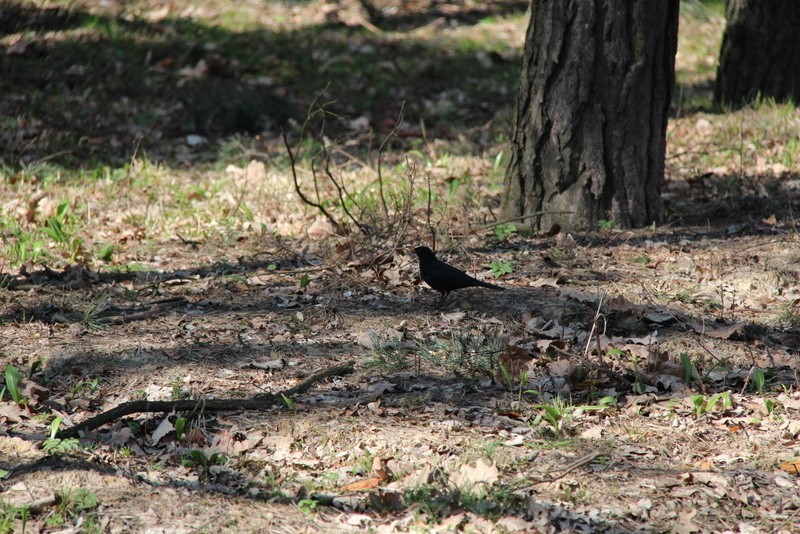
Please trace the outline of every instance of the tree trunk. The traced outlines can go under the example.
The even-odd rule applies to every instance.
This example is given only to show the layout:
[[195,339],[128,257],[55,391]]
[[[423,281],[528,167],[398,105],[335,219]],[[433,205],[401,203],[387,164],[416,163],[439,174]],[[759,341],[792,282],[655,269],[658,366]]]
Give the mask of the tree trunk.
[[661,190],[663,179],[667,120],[673,81],[677,39],[679,0],[652,2],[645,0],[533,0],[519,87],[510,165],[506,175],[503,210],[506,219],[530,215],[533,228],[547,229],[556,223],[569,230],[595,230],[599,220],[610,220],[622,227],[638,227],[662,220]]
[[800,3],[796,0],[729,0],[726,13],[727,23],[721,49],[714,94],[715,102],[719,104],[738,106],[754,99],[759,95],[773,98],[778,101],[800,101]]

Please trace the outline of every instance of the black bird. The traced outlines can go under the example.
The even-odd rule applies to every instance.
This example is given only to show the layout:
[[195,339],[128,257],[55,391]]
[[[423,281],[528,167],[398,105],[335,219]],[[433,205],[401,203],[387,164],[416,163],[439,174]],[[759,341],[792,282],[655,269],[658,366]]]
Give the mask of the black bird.
[[436,308],[440,308],[450,291],[468,287],[483,287],[495,290],[505,290],[502,287],[478,280],[468,275],[464,272],[437,259],[432,250],[424,246],[414,248],[414,251],[418,255],[421,278],[432,288],[440,292],[442,296]]

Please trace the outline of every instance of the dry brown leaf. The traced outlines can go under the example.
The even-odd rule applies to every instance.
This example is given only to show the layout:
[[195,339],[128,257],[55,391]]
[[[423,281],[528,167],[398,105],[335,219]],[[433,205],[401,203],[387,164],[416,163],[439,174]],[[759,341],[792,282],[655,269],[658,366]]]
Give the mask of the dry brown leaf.
[[505,349],[499,358],[499,368],[497,371],[497,380],[503,382],[505,379],[505,372],[517,384],[522,374],[528,370],[528,365],[533,359],[527,349],[513,345],[507,345]]
[[389,479],[392,474],[391,470],[388,465],[389,459],[380,458],[376,457],[373,461],[372,469],[376,476],[380,481],[385,481]]
[[744,335],[747,323],[743,322],[739,322],[732,325],[714,328],[696,321],[690,321],[689,324],[693,330],[708,337],[719,339],[724,339],[735,340],[742,339]]
[[330,237],[337,235],[340,231],[326,218],[321,216],[316,218],[307,231],[308,237],[315,239],[320,239]]
[[559,249],[569,256],[575,253],[576,246],[576,242],[572,235],[568,233],[560,232],[556,235],[556,245],[558,249]]
[[795,392],[791,394],[783,393],[779,394],[776,399],[785,409],[800,410],[800,393]]
[[212,448],[219,450],[229,456],[233,456],[252,449],[259,443],[250,439],[241,432],[231,432],[227,430],[223,430],[216,435],[212,442]]
[[600,425],[596,425],[584,431],[579,436],[584,439],[601,439],[603,436],[603,427]]
[[556,376],[563,377],[571,375],[575,367],[575,365],[570,360],[566,359],[561,359],[553,362],[550,362],[547,366],[550,374]]
[[165,436],[174,430],[174,426],[170,421],[168,416],[163,419],[162,421],[154,431],[151,437],[151,440],[154,445],[158,444]]
[[0,418],[5,418],[8,422],[15,423],[20,423],[23,421],[23,417],[27,419],[30,415],[26,409],[23,409],[13,402],[0,404]]
[[381,477],[374,477],[372,478],[354,482],[346,485],[340,488],[340,491],[346,492],[357,491],[361,491],[375,488],[379,485],[381,481]]
[[274,450],[273,456],[273,460],[280,461],[287,459],[291,453],[291,448],[295,440],[292,436],[285,435],[283,436],[269,436],[264,439],[264,444]]
[[800,459],[781,463],[779,466],[780,469],[795,476],[800,476]]
[[560,295],[565,298],[569,298],[575,300],[579,302],[595,304],[600,299],[600,295],[596,294],[590,294],[576,289],[571,287],[560,288]]
[[497,412],[497,416],[498,415],[511,418],[517,420],[522,420],[523,417],[521,413],[517,411],[501,411]]
[[682,511],[678,512],[678,521],[669,533],[674,534],[692,534],[696,532],[700,532],[702,529],[698,524],[693,521],[694,517],[698,514],[698,509],[692,509],[690,510]]
[[482,484],[491,485],[495,483],[499,480],[499,471],[495,462],[489,464],[483,459],[479,459],[476,463],[474,467],[468,464],[463,464],[457,473],[453,473],[450,477],[450,481],[455,487],[474,486]]

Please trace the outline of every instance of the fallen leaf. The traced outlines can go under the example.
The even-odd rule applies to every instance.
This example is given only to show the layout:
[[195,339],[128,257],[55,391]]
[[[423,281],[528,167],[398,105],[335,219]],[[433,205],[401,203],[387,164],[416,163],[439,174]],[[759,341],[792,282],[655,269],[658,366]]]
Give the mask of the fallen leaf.
[[162,421],[154,431],[151,437],[152,442],[154,445],[159,443],[160,440],[164,437],[170,432],[174,431],[174,426],[170,421],[168,416]]
[[516,446],[523,445],[525,442],[525,437],[518,433],[515,437],[504,442],[504,445],[509,446]]
[[708,337],[719,339],[723,339],[736,340],[743,339],[747,323],[743,322],[739,322],[731,325],[715,328],[711,328],[707,325],[696,321],[690,321],[689,324],[693,330]]
[[392,473],[388,465],[388,459],[386,459],[375,457],[373,461],[372,469],[376,476],[380,481],[386,481],[391,477]]
[[451,323],[458,323],[463,320],[466,316],[466,312],[453,312],[451,313],[442,313],[442,317],[446,322]]
[[506,373],[515,384],[521,379],[521,375],[528,370],[528,365],[533,359],[527,349],[513,345],[508,345],[499,358],[499,368],[497,374],[497,380],[504,384],[506,379]]
[[257,443],[250,440],[243,434],[239,432],[231,432],[227,430],[223,430],[212,440],[212,449],[222,452],[229,456],[238,455],[255,447]]
[[800,459],[781,463],[779,467],[782,470],[795,476],[800,476]]
[[372,478],[354,482],[346,485],[339,489],[344,492],[357,491],[361,491],[371,489],[377,487],[381,481],[381,477],[374,477]]
[[22,409],[17,405],[12,402],[10,403],[4,403],[0,404],[0,418],[4,418],[11,423],[20,423],[23,421],[23,417],[28,418],[30,414],[26,410]]
[[476,463],[474,467],[468,464],[463,464],[457,473],[453,473],[450,477],[450,483],[457,487],[474,486],[482,484],[491,485],[498,481],[499,477],[499,471],[494,462],[491,464],[486,463],[483,459],[479,459]]
[[321,216],[316,218],[307,231],[308,237],[313,239],[317,238],[318,239],[325,238],[337,235],[341,231],[335,227],[331,221],[324,217]]
[[575,366],[570,360],[564,359],[551,362],[547,365],[549,371],[551,375],[562,377],[571,375],[572,372]]
[[596,425],[584,431],[579,436],[584,439],[601,439],[603,436],[603,427],[600,425]]
[[694,518],[699,511],[695,509],[678,512],[678,521],[669,533],[674,534],[690,534],[701,531],[701,527],[693,521]]
[[674,314],[661,312],[649,312],[644,314],[643,318],[650,322],[658,324],[666,324],[674,322],[676,319]]
[[533,524],[515,516],[506,516],[497,520],[496,525],[501,528],[503,532],[533,532],[537,530],[533,528]]
[[363,514],[352,514],[348,516],[347,521],[348,525],[360,527],[365,527],[374,520],[370,516]]
[[274,450],[273,457],[273,461],[279,461],[287,459],[290,455],[292,446],[294,442],[294,438],[291,436],[269,436],[264,438],[264,444]]

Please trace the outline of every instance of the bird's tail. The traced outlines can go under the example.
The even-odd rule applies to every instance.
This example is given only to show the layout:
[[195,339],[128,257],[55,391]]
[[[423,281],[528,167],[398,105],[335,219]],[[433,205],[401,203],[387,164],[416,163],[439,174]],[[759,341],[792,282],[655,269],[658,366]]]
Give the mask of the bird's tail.
[[479,280],[477,280],[479,286],[494,290],[505,290],[505,288],[500,286],[489,283]]

